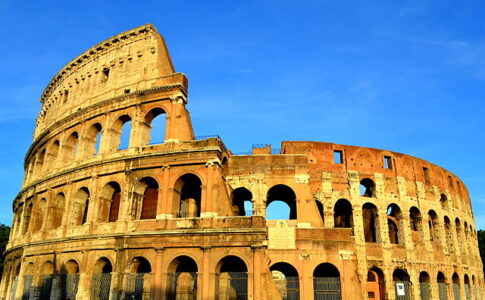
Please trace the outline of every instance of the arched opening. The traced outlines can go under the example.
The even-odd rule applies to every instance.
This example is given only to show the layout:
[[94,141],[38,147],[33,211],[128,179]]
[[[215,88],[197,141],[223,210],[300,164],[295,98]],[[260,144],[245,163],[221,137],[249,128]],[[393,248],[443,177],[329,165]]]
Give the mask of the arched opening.
[[428,273],[424,271],[423,270],[420,274],[419,278],[420,288],[420,296],[421,300],[428,300],[432,299],[431,290],[430,277]]
[[26,182],[30,182],[34,180],[35,169],[36,165],[36,158],[35,156],[31,158],[31,161],[29,165],[26,177]]
[[33,212],[34,216],[33,217],[32,228],[32,232],[36,232],[40,230],[41,230],[46,212],[46,209],[47,203],[45,198],[43,198],[36,202],[35,208]]
[[341,290],[340,273],[337,268],[333,265],[329,263],[323,263],[318,265],[315,269],[313,273],[314,297],[317,300],[330,299],[341,300]]
[[67,139],[63,146],[64,158],[65,163],[69,163],[78,156],[79,137],[77,132],[73,132]]
[[363,225],[365,242],[370,243],[374,243],[380,241],[380,237],[378,233],[379,224],[378,211],[377,207],[371,203],[365,203],[362,208]]
[[167,295],[168,300],[176,300],[180,299],[189,300],[195,300],[197,297],[197,276],[198,268],[196,262],[191,258],[187,256],[179,256],[173,260],[169,266],[168,273],[168,288]]
[[324,206],[321,201],[315,200],[316,204],[320,217],[322,221],[323,226],[325,227],[325,219],[324,210]]
[[100,149],[102,134],[102,126],[98,123],[94,123],[89,129],[86,134],[86,138],[84,142],[86,143],[84,148],[85,148],[86,157],[91,157],[100,153]]
[[453,290],[454,300],[459,300],[461,299],[460,294],[460,280],[458,274],[455,272],[452,276],[452,284]]
[[52,288],[53,281],[54,277],[54,266],[52,262],[48,261],[44,263],[44,264],[41,271],[41,276],[40,299],[50,299]]
[[22,296],[22,300],[27,299],[25,300],[30,299],[32,293],[33,283],[33,279],[35,271],[33,263],[29,263],[26,268],[24,275],[24,284]]
[[430,236],[430,241],[439,241],[440,239],[439,226],[439,220],[437,215],[435,211],[434,210],[430,210],[428,213],[428,219],[429,217],[428,224]]
[[440,198],[440,202],[442,209],[447,209],[449,204],[448,201],[447,196],[445,194],[441,194]]
[[116,182],[112,181],[105,185],[101,191],[100,204],[99,216],[98,220],[101,222],[117,222],[119,215],[120,204],[121,198],[121,189],[120,185]]
[[23,217],[24,221],[22,230],[22,234],[26,234],[28,232],[31,221],[33,206],[32,200],[30,200],[29,203],[25,205],[24,210]]
[[147,136],[145,138],[149,145],[158,144],[164,143],[165,138],[166,126],[166,118],[165,111],[160,108],[155,108],[150,111],[145,117],[145,123],[148,128]]
[[227,256],[218,263],[216,270],[216,291],[218,295],[217,299],[222,300],[230,300],[234,299],[241,300],[248,300],[248,290],[247,267],[243,260],[235,256]]
[[57,165],[57,159],[59,154],[60,146],[60,142],[57,140],[53,142],[49,148],[47,155],[47,159],[49,168],[55,168]]
[[410,277],[406,271],[401,269],[396,269],[393,273],[393,279],[395,286],[395,290],[396,300],[405,300],[412,299],[412,292],[411,294],[412,289],[410,279]]
[[75,226],[82,225],[86,223],[87,221],[89,205],[89,201],[90,195],[89,190],[85,187],[81,187],[76,193],[74,197],[73,202],[71,206],[71,210],[70,225]]
[[444,224],[446,236],[448,251],[450,254],[454,254],[455,253],[454,238],[454,234],[452,226],[450,219],[446,216],[444,218]]
[[201,180],[196,175],[192,174],[185,174],[180,177],[176,182],[174,188],[174,200],[173,204],[175,209],[178,209],[177,216],[184,218],[189,218],[200,217],[201,211],[201,206],[202,184]]
[[367,276],[367,291],[368,299],[377,300],[385,299],[385,284],[383,271],[376,267],[372,267],[374,268],[369,269]]
[[271,266],[270,270],[272,273],[273,280],[277,288],[280,298],[284,300],[300,300],[299,281],[299,275],[296,269],[291,265],[287,263],[281,262],[280,263],[276,263]]
[[448,298],[447,286],[446,279],[443,273],[442,272],[438,272],[437,276],[438,290],[439,296],[439,300],[447,300]]
[[39,154],[37,160],[37,165],[35,169],[35,173],[34,175],[35,177],[39,177],[42,174],[44,170],[44,164],[46,156],[46,149],[43,149]]
[[9,275],[10,277],[9,282],[7,282],[8,288],[11,292],[10,298],[15,300],[16,296],[16,292],[18,284],[20,271],[20,263],[16,263],[18,264],[14,267],[11,267],[11,271]]
[[374,181],[368,178],[365,178],[360,181],[359,189],[360,193],[360,196],[365,197],[375,197],[375,185]]
[[403,242],[401,239],[401,235],[400,231],[402,227],[402,214],[400,208],[396,204],[392,204],[388,206],[387,211],[388,230],[389,234],[389,240],[391,244],[402,244]]
[[65,202],[65,197],[63,193],[58,193],[55,198],[51,206],[50,213],[50,219],[48,229],[54,229],[60,227],[62,224],[62,219],[64,214]]
[[289,187],[285,185],[274,185],[267,193],[266,210],[266,219],[270,220],[289,219],[297,219],[297,213],[296,196],[293,190]]
[[466,273],[464,276],[464,282],[465,294],[465,298],[466,300],[470,300],[471,298],[470,281],[469,277]]
[[410,210],[410,224],[411,230],[417,232],[422,233],[422,217],[421,213],[418,208],[413,206]]
[[[235,189],[232,193],[232,203],[234,214],[238,216],[252,216],[252,193],[247,189],[243,187],[242,187]],[[251,210],[248,211],[249,207]]]
[[94,267],[92,280],[91,281],[91,288],[90,299],[95,300],[109,300],[110,291],[111,283],[111,275],[113,268],[111,263],[109,259],[105,257],[101,257],[103,258],[98,259]]
[[151,266],[149,262],[143,257],[136,257],[131,261],[129,272],[127,276],[124,294],[125,294],[125,299],[130,299],[141,300],[150,299],[151,279]]
[[149,177],[145,177],[138,182],[136,197],[140,199],[138,202],[140,206],[140,210],[139,219],[143,220],[144,219],[155,219],[157,214],[158,198],[158,190],[159,186],[155,179]]
[[76,299],[76,295],[78,290],[79,278],[79,266],[77,262],[73,260],[69,260],[67,263],[61,266],[61,275],[58,283],[59,289],[55,291],[56,296],[50,298],[59,299]]
[[353,226],[353,216],[352,211],[353,209],[351,204],[348,200],[344,199],[339,199],[336,203],[334,207],[334,227],[337,228],[352,228]]
[[[456,218],[455,220],[455,224],[456,236],[458,240],[459,241],[463,241],[465,240],[465,236],[464,236],[462,227],[459,218]],[[464,243],[459,243],[458,246],[462,256],[467,255],[467,253],[465,253],[465,245],[466,243],[462,242]]]
[[131,131],[131,124],[132,124],[130,116],[124,115],[119,117],[113,126],[113,150],[123,150],[129,147]]

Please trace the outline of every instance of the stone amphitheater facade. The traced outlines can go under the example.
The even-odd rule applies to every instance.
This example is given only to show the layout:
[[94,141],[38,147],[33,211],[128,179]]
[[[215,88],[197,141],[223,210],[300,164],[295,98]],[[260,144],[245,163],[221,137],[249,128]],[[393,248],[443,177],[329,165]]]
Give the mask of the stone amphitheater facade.
[[[390,151],[320,142],[283,142],[278,152],[265,145],[253,147],[252,153],[236,154],[227,149],[219,136],[195,138],[187,108],[188,79],[181,73],[176,73],[163,39],[152,25],[145,25],[112,37],[91,48],[70,62],[55,75],[41,96],[42,108],[37,120],[33,142],[25,157],[25,177],[22,188],[13,202],[14,217],[10,239],[5,254],[6,264],[0,287],[0,299],[220,299],[318,299],[482,299],[483,275],[470,199],[464,183],[449,171],[421,159]],[[281,220],[270,220],[266,215],[275,203],[285,206],[287,215]]]

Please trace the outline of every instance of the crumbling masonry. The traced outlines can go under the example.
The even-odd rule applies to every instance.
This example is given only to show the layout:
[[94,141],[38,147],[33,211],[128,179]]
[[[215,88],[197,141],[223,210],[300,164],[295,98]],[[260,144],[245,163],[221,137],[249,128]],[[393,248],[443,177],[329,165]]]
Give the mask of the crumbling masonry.
[[[482,299],[483,275],[470,199],[465,185],[453,173],[421,159],[390,151],[320,142],[283,142],[277,154],[268,146],[254,147],[252,154],[234,155],[218,137],[195,138],[186,105],[188,82],[184,74],[175,72],[164,41],[152,25],[145,25],[115,36],[91,48],[70,62],[55,75],[41,96],[42,109],[38,117],[33,142],[25,158],[25,178],[22,189],[13,202],[14,221],[6,253],[6,265],[0,287],[0,299],[178,299],[228,300],[257,299]],[[274,202],[288,207],[284,220],[269,220],[265,217]]]

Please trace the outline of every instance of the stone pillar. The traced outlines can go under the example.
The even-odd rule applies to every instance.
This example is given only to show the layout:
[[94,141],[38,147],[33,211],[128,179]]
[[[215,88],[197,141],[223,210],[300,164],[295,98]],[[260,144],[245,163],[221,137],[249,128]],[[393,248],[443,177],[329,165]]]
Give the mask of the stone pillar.
[[[154,300],[158,300],[162,299],[162,293],[166,293],[167,289],[167,276],[165,271],[164,273],[162,269],[163,263],[163,258],[164,250],[164,248],[156,249],[156,257],[155,268],[152,272],[152,276],[151,280],[152,282],[151,286],[152,292],[152,296]],[[163,273],[166,276],[162,276]]]
[[262,282],[261,275],[264,270],[261,270],[262,261],[261,260],[261,248],[260,246],[256,246],[252,248],[253,252],[253,275],[254,273],[253,280],[253,299],[261,299],[261,291],[263,280]]
[[[199,271],[202,275],[200,279],[198,278],[198,288],[197,286],[198,293],[198,297],[200,296],[202,300],[210,300],[214,299],[215,292],[215,274],[212,266],[210,262],[210,257],[211,247],[202,247],[203,254],[202,261],[202,272]],[[201,291],[199,294],[199,289]]]
[[169,196],[168,190],[172,187],[169,186],[170,182],[170,166],[166,166],[162,166],[162,181],[161,179],[162,186],[160,187],[161,191],[159,195],[159,201],[157,207],[157,218],[163,219],[173,217],[173,212],[171,208],[172,199]]

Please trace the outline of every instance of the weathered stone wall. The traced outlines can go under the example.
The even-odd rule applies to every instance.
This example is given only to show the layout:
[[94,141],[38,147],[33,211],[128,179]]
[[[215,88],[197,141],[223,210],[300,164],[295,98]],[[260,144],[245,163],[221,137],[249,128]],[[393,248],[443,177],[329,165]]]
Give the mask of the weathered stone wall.
[[[26,156],[24,185],[13,203],[14,220],[6,255],[6,266],[0,287],[0,299],[44,298],[49,285],[52,299],[67,295],[79,299],[118,299],[136,294],[143,299],[178,299],[231,299],[238,292],[245,299],[281,299],[283,294],[292,293],[302,299],[313,299],[323,287],[334,289],[335,296],[344,299],[396,299],[396,283],[408,284],[413,299],[437,299],[440,292],[452,299],[454,292],[465,298],[481,299],[483,283],[482,263],[479,256],[471,204],[465,185],[453,173],[420,159],[390,151],[317,142],[283,142],[280,154],[272,154],[270,147],[255,148],[252,155],[233,155],[218,137],[195,139],[187,108],[187,78],[174,70],[163,40],[152,25],[146,25],[118,35],[99,44],[72,61],[55,76],[41,97],[42,107],[33,142]],[[267,220],[268,205],[277,201],[287,203],[290,213],[285,220]],[[165,119],[165,128],[160,130],[153,125],[156,118]],[[244,213],[244,201],[252,203],[252,212]],[[122,136],[127,136],[129,143],[121,148]],[[78,288],[70,295],[67,286]],[[432,293],[427,298],[423,290]]]

